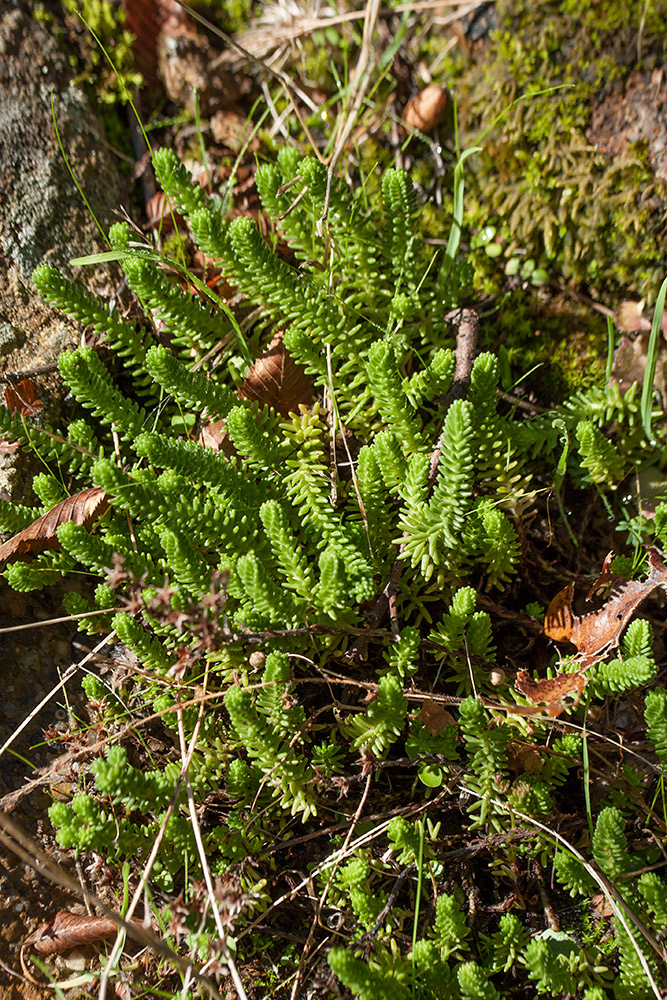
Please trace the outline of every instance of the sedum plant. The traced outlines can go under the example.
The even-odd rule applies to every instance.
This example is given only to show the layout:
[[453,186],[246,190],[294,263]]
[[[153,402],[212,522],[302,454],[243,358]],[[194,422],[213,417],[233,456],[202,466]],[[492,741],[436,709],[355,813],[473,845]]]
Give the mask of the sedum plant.
[[[154,153],[155,174],[201,250],[216,261],[236,293],[237,311],[212,292],[195,299],[173,279],[178,267],[122,225],[113,226],[109,239],[147,318],[140,329],[46,265],[37,269],[33,281],[46,299],[106,339],[111,361],[89,346],[64,353],[59,369],[82,413],[65,432],[0,408],[1,433],[37,451],[49,471],[34,480],[40,506],[0,503],[0,523],[16,532],[65,496],[93,486],[105,493],[110,509],[90,528],[70,521],[57,528],[58,548],[6,566],[5,577],[18,590],[31,591],[78,573],[97,581],[89,596],[73,590],[65,601],[90,632],[111,630],[140,669],[124,692],[91,675],[84,683],[91,725],[108,734],[111,744],[81,777],[79,792],[49,810],[59,844],[113,861],[145,860],[161,826],[164,834],[151,877],[167,893],[202,875],[177,753],[159,762],[112,741],[125,727],[131,702],[135,727],[154,714],[171,740],[195,741],[188,783],[205,827],[201,841],[214,874],[236,873],[248,897],[267,907],[266,884],[280,869],[270,846],[348,816],[341,799],[361,774],[373,777],[377,812],[388,809],[390,821],[367,846],[353,847],[342,865],[323,854],[319,873],[348,935],[328,956],[331,971],[360,1000],[388,997],[498,997],[514,976],[541,995],[611,996],[609,966],[597,947],[569,932],[533,934],[513,911],[473,934],[472,907],[442,861],[444,845],[464,829],[487,852],[499,887],[517,899],[517,873],[528,859],[552,856],[555,842],[543,830],[582,763],[581,738],[569,733],[551,741],[549,720],[523,718],[520,697],[501,675],[491,610],[502,591],[520,581],[523,542],[543,490],[567,479],[572,490],[604,489],[611,504],[619,481],[664,450],[664,430],[654,427],[657,444],[647,446],[637,393],[606,385],[573,397],[555,411],[527,420],[498,396],[498,358],[480,353],[462,381],[448,311],[460,305],[461,273],[447,253],[441,259],[423,239],[417,195],[407,173],[385,170],[377,190],[355,194],[333,179],[323,241],[317,233],[327,194],[326,168],[290,147],[256,171],[257,190],[292,257],[286,261],[250,218],[228,218],[219,199],[208,199],[169,150]],[[602,698],[649,682],[657,671],[649,623],[633,622],[616,657],[591,671],[590,694]],[[312,388],[284,405],[243,391],[277,330],[285,364],[302,366]],[[591,856],[611,879],[641,867],[641,859],[622,859],[625,817],[611,805],[598,816]],[[660,878],[645,875],[622,898],[659,932],[667,921],[667,896]],[[395,815],[384,776],[400,765],[395,779],[425,812],[458,790],[456,829],[438,816]],[[617,957],[629,990],[647,991],[645,944],[616,927]],[[565,849],[556,854],[555,872],[564,891],[591,896],[597,888],[584,865]],[[659,689],[646,697],[649,735],[661,760],[667,752],[667,706]],[[459,708],[436,724],[410,701],[417,680]],[[193,911],[185,922],[201,956],[208,955],[217,931]],[[421,887],[422,910],[406,890],[391,907],[389,887],[401,865]],[[210,700],[202,716],[188,699],[205,685]],[[347,684],[366,692],[363,705],[342,697]],[[536,820],[526,839],[512,840],[513,829]],[[395,929],[414,919],[412,946]],[[212,449],[202,431],[213,427],[223,436]],[[659,507],[654,530],[659,540],[667,517]],[[327,702],[321,680],[341,693]]]

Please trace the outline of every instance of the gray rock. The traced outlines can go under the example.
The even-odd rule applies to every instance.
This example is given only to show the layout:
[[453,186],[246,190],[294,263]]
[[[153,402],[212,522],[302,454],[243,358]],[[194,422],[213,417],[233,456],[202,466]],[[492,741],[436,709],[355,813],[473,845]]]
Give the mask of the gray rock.
[[[64,53],[59,50],[55,35],[31,17],[25,3],[0,4],[0,266],[0,374],[37,369],[54,364],[62,351],[80,341],[81,330],[45,303],[32,285],[31,274],[42,261],[58,267],[68,276],[84,282],[89,289],[108,295],[117,276],[111,268],[70,268],[70,259],[108,249],[70,174],[68,163],[103,229],[107,230],[119,199],[120,177],[104,136],[103,123],[81,87],[72,82],[73,72]],[[21,500],[24,477],[16,474],[15,463],[22,461],[20,452],[0,458],[0,489],[8,489],[15,499]],[[57,376],[41,373],[33,377],[46,401],[62,392]],[[68,164],[60,150],[52,115],[51,101]]]

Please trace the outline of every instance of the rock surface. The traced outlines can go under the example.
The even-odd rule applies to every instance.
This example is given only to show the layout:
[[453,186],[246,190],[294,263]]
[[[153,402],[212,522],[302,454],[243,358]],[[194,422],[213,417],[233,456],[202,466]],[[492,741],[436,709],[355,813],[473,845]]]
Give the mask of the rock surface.
[[[33,289],[30,276],[37,265],[46,262],[58,267],[67,275],[85,281],[91,290],[108,293],[113,272],[107,269],[70,268],[70,259],[107,248],[72,178],[58,143],[51,110],[52,94],[56,120],[67,159],[98,221],[107,229],[118,201],[120,177],[104,137],[103,126],[82,88],[72,83],[72,71],[53,34],[31,17],[26,5],[11,3],[0,12],[0,240],[0,374],[31,370],[53,364],[64,349],[76,343],[80,334],[74,325],[49,307]],[[14,469],[14,457],[0,458],[0,488],[9,487],[14,499],[20,499],[22,484]],[[40,387],[49,391],[43,374],[36,377]]]

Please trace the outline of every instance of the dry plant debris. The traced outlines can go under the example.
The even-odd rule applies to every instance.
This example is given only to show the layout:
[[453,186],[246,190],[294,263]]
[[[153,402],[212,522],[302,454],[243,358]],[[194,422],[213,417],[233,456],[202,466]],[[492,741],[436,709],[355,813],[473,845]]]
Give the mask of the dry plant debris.
[[24,560],[47,550],[59,550],[60,544],[57,535],[57,529],[63,524],[69,522],[90,529],[95,522],[106,513],[110,505],[104,491],[95,487],[91,487],[63,500],[0,546],[0,566],[19,560]]
[[47,956],[66,953],[77,947],[115,938],[118,930],[118,925],[107,917],[99,917],[59,910],[54,916],[42,924],[25,942],[26,946],[43,956]]
[[300,405],[308,406],[313,400],[313,388],[312,381],[301,366],[285,351],[283,343],[283,332],[279,331],[273,338],[266,350],[256,359],[238,391],[239,397],[270,406],[283,416],[287,416],[291,412],[298,412]]
[[602,609],[583,616],[575,616],[572,611],[573,585],[569,585],[559,592],[548,607],[545,618],[545,634],[557,642],[568,642],[575,646],[580,657],[583,669],[599,661],[601,657],[617,646],[623,632],[637,611],[638,607],[659,587],[667,587],[667,568],[656,548],[652,547],[648,551],[650,574],[645,581],[618,578],[614,580],[609,596]]

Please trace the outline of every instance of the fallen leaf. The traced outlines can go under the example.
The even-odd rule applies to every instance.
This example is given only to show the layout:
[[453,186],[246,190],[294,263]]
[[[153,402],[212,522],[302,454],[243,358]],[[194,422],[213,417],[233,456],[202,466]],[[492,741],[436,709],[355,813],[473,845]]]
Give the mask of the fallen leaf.
[[[623,333],[646,332],[651,330],[653,315],[644,316],[645,300],[638,301],[626,300],[620,303],[612,315],[615,327]],[[667,334],[667,314],[664,313],[661,326],[663,333]]]
[[110,918],[76,914],[65,910],[57,912],[54,917],[40,926],[25,942],[32,950],[43,956],[47,956],[69,952],[75,948],[115,937],[118,927]]
[[575,621],[571,608],[574,589],[573,584],[569,584],[564,588],[553,598],[548,607],[545,614],[544,631],[547,636],[559,642],[567,642],[572,641],[570,637]]
[[20,443],[15,441],[13,442],[2,440],[0,440],[0,455],[7,455],[13,453],[20,445]]
[[197,101],[203,117],[207,119],[217,110],[234,106],[250,88],[250,80],[241,74],[235,76],[224,67],[218,57],[220,53],[204,33],[199,33],[195,25],[184,21],[180,24],[167,22],[158,36],[156,48],[158,74],[162,80],[167,96],[180,108],[185,108],[192,114],[195,110],[193,91],[197,91]]
[[565,708],[564,699],[573,696],[573,707],[577,706],[587,682],[587,675],[582,671],[571,673],[561,673],[554,678],[534,681],[526,671],[521,670],[517,674],[515,685],[516,689],[532,702],[546,703],[546,710],[548,715],[553,718],[558,717]]
[[295,362],[285,350],[283,344],[283,332],[279,331],[274,337],[265,352],[255,360],[247,376],[238,391],[239,397],[269,405],[284,417],[291,412],[298,412],[299,404],[310,405],[313,397],[313,388],[311,380],[304,368]]
[[219,145],[224,146],[235,153],[239,152],[247,141],[249,144],[249,153],[257,152],[260,145],[258,139],[254,136],[248,117],[231,110],[219,110],[210,117],[209,125],[214,141]]
[[431,699],[427,699],[423,704],[417,718],[424,726],[427,731],[433,735],[437,735],[443,731],[447,726],[455,724],[455,718],[444,707]]
[[[218,297],[227,300],[233,295],[233,289],[214,260],[199,251],[194,252],[187,273],[197,278],[209,288],[213,290]],[[180,285],[192,295],[197,295],[210,308],[210,301],[200,287],[189,280],[181,280]]]
[[174,208],[165,194],[161,191],[157,191],[146,203],[146,208],[147,222],[145,228],[159,228],[163,236],[166,236],[174,230],[174,222],[178,228],[183,224],[183,217]]
[[8,385],[4,391],[6,403],[11,412],[24,416],[34,417],[44,405],[40,397],[37,385],[31,379],[24,379],[16,384]]
[[618,645],[621,635],[642,602],[658,587],[667,585],[667,567],[656,549],[652,547],[648,550],[650,573],[645,581],[630,580],[616,578],[608,599],[601,609],[584,616],[574,616],[571,607],[573,586],[569,585],[557,594],[547,609],[544,626],[545,634],[556,641],[567,641],[575,646],[581,658],[582,667],[586,668],[596,662],[612,648]]
[[411,99],[406,106],[402,116],[405,124],[424,133],[432,131],[443,118],[449,99],[448,91],[445,87],[435,84],[430,84]]
[[183,11],[175,0],[122,0],[126,16],[125,27],[135,36],[132,47],[139,68],[145,75],[157,67],[157,40],[161,31],[176,33],[187,22],[187,14]]
[[202,423],[197,436],[197,442],[204,447],[213,451],[217,454],[222,448],[223,442],[227,439],[226,424],[226,420],[221,419],[213,422]]
[[614,910],[607,898],[602,892],[591,896],[589,903],[589,909],[595,916],[602,917],[610,917],[614,915]]
[[591,601],[593,597],[601,597],[604,592],[614,581],[616,577],[611,571],[611,566],[614,556],[614,552],[610,551],[606,556],[599,576],[586,595],[586,602]]
[[90,528],[96,519],[106,513],[110,505],[105,492],[98,488],[90,488],[62,501],[10,539],[0,546],[0,565],[28,558],[48,549],[55,550],[60,548],[56,532],[60,525],[67,522],[83,525],[86,529]]
[[[627,336],[621,337],[613,357],[611,376],[611,381],[617,383],[624,392],[628,390],[633,383],[637,383],[640,388],[643,384],[647,365],[650,334],[649,330],[642,329],[633,339]],[[654,379],[655,389],[664,395],[666,382],[665,377],[665,365],[664,350],[659,348]]]
[[650,330],[651,326],[651,321],[643,316],[643,311],[646,300],[636,301],[625,300],[620,303],[613,315],[614,324],[618,330],[625,333],[630,332],[635,332],[639,330]]

